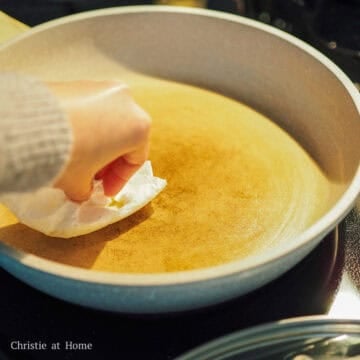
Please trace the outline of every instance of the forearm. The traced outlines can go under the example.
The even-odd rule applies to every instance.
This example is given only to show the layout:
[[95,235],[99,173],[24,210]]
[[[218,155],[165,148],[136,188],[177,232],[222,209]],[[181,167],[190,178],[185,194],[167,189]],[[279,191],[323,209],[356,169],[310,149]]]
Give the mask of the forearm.
[[27,191],[36,189],[53,181],[61,171],[69,156],[71,145],[71,127],[65,115],[54,97],[44,84],[36,80],[12,74],[0,74],[0,193],[18,191]]

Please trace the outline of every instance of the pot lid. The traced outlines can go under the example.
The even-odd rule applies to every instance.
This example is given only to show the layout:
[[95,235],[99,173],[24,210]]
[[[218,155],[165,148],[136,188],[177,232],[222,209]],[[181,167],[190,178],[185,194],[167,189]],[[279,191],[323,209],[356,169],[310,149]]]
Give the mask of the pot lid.
[[210,342],[191,351],[181,356],[176,360],[274,360],[338,360],[343,359],[360,360],[360,320],[349,320],[333,319],[323,316],[316,317],[306,317],[289,319],[258,326],[231,334]]

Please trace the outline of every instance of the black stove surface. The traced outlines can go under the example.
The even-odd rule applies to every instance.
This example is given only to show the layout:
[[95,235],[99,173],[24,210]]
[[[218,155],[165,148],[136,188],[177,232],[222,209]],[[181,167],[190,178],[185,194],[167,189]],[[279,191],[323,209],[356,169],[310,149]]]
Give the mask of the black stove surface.
[[[113,359],[171,359],[203,343],[228,333],[271,321],[300,316],[326,314],[332,317],[360,319],[360,200],[358,204],[339,226],[323,240],[317,248],[295,267],[280,278],[252,293],[226,303],[192,312],[154,316],[134,316],[96,311],[60,301],[27,286],[4,271],[0,269],[0,359]],[[332,6],[337,2],[324,0],[268,1],[264,0],[256,1],[215,1],[209,0],[208,6],[216,9],[221,2],[222,10],[235,12],[246,11],[246,15],[271,24],[302,38],[316,46],[341,66],[354,82],[360,81],[359,52],[358,43],[360,31],[356,32],[360,22],[354,23],[350,21],[346,29],[354,36],[355,46],[349,45],[350,37],[346,41],[334,34],[335,29],[331,25],[331,17],[323,15],[335,14]],[[12,350],[10,346],[17,347],[17,341],[51,345],[55,344],[53,350]],[[65,350],[66,342],[75,344],[91,344],[91,350]],[[358,12],[360,5],[357,0],[343,1],[343,6],[350,5]],[[59,5],[60,1],[48,1],[49,6]],[[339,18],[338,25],[340,29],[346,20]],[[294,9],[299,10],[294,18]],[[341,10],[349,14],[348,8]]]

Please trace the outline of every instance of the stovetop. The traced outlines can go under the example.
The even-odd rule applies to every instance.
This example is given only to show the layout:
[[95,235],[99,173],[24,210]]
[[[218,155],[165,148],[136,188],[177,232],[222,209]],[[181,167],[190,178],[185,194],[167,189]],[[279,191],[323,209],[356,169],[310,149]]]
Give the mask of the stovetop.
[[[160,360],[171,359],[203,343],[228,333],[271,321],[301,316],[324,314],[332,317],[360,319],[360,199],[358,204],[338,227],[324,239],[316,249],[299,264],[280,278],[252,293],[242,297],[213,307],[185,313],[156,316],[134,316],[96,311],[60,301],[31,288],[0,269],[0,359],[88,359],[113,358],[115,353],[120,359],[153,359]],[[332,31],[325,30],[333,18],[333,5],[337,1],[296,0],[284,2],[260,1],[244,1],[225,1],[219,2],[208,0],[208,6],[215,9],[221,3],[222,9],[234,12],[244,11],[247,5],[246,15],[293,33],[316,46],[341,66],[354,82],[360,82],[358,36],[354,38],[354,45],[335,37]],[[11,350],[11,341],[39,343],[60,343],[61,350],[42,350],[20,351]],[[76,343],[91,343],[91,350],[64,350],[65,341]],[[347,0],[342,4],[359,5],[355,13],[360,10],[360,3],[356,0]],[[356,32],[356,26],[360,26],[360,22],[347,27],[360,36],[360,31]],[[349,18],[338,16],[340,26]],[[293,9],[299,10],[297,18],[293,16]],[[49,1],[53,6],[61,1]]]

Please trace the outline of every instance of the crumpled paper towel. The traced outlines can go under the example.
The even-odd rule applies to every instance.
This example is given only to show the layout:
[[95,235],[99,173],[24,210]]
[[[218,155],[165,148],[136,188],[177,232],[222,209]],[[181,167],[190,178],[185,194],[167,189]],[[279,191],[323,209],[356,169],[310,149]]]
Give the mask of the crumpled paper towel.
[[167,184],[166,180],[153,176],[151,161],[146,161],[142,167],[137,171],[118,194],[111,198],[104,195],[102,181],[95,182],[93,190],[89,199],[81,203],[74,202],[68,199],[62,190],[50,187],[45,187],[31,193],[15,193],[3,195],[0,200],[18,219],[22,223],[49,236],[67,238],[82,235],[95,231],[129,216],[144,206],[156,197],[164,188]]

